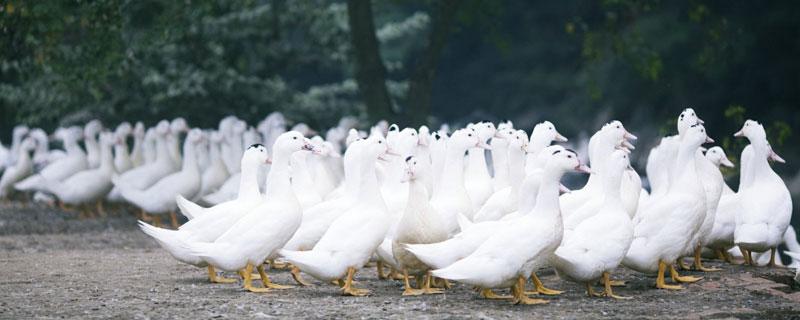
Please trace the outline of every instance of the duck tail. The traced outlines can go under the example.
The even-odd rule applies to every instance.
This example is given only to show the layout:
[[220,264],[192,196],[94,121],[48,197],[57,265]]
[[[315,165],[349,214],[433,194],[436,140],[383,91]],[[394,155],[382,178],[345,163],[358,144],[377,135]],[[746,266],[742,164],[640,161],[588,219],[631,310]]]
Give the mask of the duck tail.
[[187,250],[188,246],[186,239],[188,236],[186,233],[179,230],[171,230],[155,227],[142,221],[138,221],[138,225],[143,232],[158,242],[160,246],[176,259],[182,262],[189,264],[196,265],[202,262],[197,256],[192,254]]
[[205,211],[206,208],[204,208],[178,194],[176,197],[176,203],[179,208],[181,213],[190,220],[202,215]]
[[36,174],[29,177],[15,184],[14,183],[14,188],[19,191],[31,191],[36,190],[43,191],[44,183],[44,177],[40,174]]
[[432,274],[437,277],[455,281],[460,281],[471,278],[467,275],[470,274],[469,270],[465,270],[463,265],[469,265],[465,263],[459,263],[457,262],[447,267],[435,270],[432,271]]
[[783,240],[788,250],[786,251],[796,252],[800,253],[800,243],[798,243],[797,236],[796,232],[793,226],[789,225],[783,236]]
[[117,188],[124,199],[141,208],[141,203],[146,203],[148,198],[147,194],[143,190],[139,190],[123,182],[123,180],[117,175],[112,176],[112,182]]
[[470,228],[474,223],[467,217],[462,213],[459,212],[456,216],[457,216],[457,221],[462,232]]
[[433,268],[440,269],[448,266],[458,260],[452,255],[456,250],[449,250],[452,249],[448,245],[450,241],[441,242],[432,244],[403,244],[404,248],[416,256],[420,261]]
[[333,261],[332,253],[328,251],[317,250],[305,251],[300,251],[280,250],[279,255],[283,256],[287,261],[296,266],[302,271],[320,279],[326,280],[333,279],[340,277],[341,275],[330,269],[326,270],[325,266],[336,265],[338,264]]

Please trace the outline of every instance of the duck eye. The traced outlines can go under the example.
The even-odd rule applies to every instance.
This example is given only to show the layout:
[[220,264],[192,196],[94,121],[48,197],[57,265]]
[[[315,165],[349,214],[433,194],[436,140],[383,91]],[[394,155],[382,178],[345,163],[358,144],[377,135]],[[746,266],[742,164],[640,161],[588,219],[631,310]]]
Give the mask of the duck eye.
[[378,141],[379,144],[382,144],[382,141]]
[[297,137],[293,137],[294,140],[297,140]]
[[566,157],[571,158],[572,158],[572,155],[569,155]]
[[468,134],[469,137],[473,136],[471,135],[473,134]]
[[619,129],[621,127],[619,125],[615,127]]

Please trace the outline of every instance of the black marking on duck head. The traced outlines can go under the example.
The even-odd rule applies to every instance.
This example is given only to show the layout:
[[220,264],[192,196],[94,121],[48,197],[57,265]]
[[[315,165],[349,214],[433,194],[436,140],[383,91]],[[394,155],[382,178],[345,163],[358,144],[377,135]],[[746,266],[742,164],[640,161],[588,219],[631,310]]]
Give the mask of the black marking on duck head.
[[257,144],[253,144],[248,147],[248,149],[256,148],[260,147],[264,147],[265,146],[259,143],[255,143]]

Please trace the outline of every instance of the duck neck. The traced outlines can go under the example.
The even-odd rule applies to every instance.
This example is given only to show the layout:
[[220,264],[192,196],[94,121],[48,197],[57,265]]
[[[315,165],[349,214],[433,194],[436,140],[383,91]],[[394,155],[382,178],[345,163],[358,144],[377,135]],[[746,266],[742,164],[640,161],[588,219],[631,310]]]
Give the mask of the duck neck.
[[603,182],[605,199],[604,202],[606,206],[622,206],[621,189],[621,184],[623,172],[608,172],[604,178],[604,184]]
[[183,149],[182,166],[183,170],[190,170],[193,172],[199,172],[198,166],[197,162],[196,149],[197,144],[192,142],[187,139],[184,143]]
[[307,162],[307,158],[310,152],[304,151],[296,152],[291,156],[291,173],[292,185],[296,187],[300,187],[301,189],[308,190],[313,187],[313,181],[310,175]]
[[291,194],[294,195],[290,179],[289,168],[291,153],[281,150],[277,150],[273,156],[272,163],[267,179],[265,187],[265,194],[267,198],[281,197],[287,194]]
[[209,145],[209,152],[210,162],[214,165],[220,165],[224,167],[224,163],[221,156],[219,142],[211,142]]
[[258,171],[261,164],[254,161],[247,162],[244,157],[241,162],[241,166],[240,179],[237,199],[254,199],[260,195],[258,183]]
[[88,134],[90,135],[85,135],[85,139],[84,140],[87,151],[87,152],[94,153],[99,151],[99,148],[98,143],[96,139],[96,134]]
[[491,144],[492,148],[491,155],[492,153],[492,162],[494,174],[494,180],[502,182],[509,182],[509,171],[510,173],[509,165],[508,142],[504,140],[500,139],[493,139]]
[[537,137],[530,140],[530,143],[527,149],[528,149],[531,154],[537,154],[545,148],[549,146],[550,145],[552,141],[551,140]]
[[171,159],[169,147],[167,145],[167,137],[168,136],[165,135],[157,137],[156,142],[156,161],[163,162],[168,161],[172,161]]
[[699,187],[697,183],[697,174],[695,158],[695,151],[697,150],[697,146],[693,146],[685,144],[681,144],[676,160],[673,171],[676,176],[675,182],[671,181],[669,187],[669,191],[678,190],[692,192],[698,190],[691,190],[689,189]]
[[507,169],[509,173],[509,181],[512,188],[512,192],[516,193],[518,191],[521,184],[524,179],[525,153],[521,148],[513,147],[508,149],[508,165]]
[[66,137],[63,141],[64,147],[68,155],[73,155],[84,154],[84,152],[78,145],[77,140],[72,137]]
[[37,141],[35,153],[38,154],[46,155],[48,153],[49,149],[48,145],[47,138],[40,138],[42,139],[37,139]]
[[560,183],[559,181],[564,171],[547,168],[542,173],[541,180],[536,199],[536,203],[534,207],[533,212],[547,215],[560,216],[559,193]]
[[464,149],[448,146],[445,153],[444,165],[442,169],[442,174],[440,178],[439,190],[452,190],[455,188],[464,189]]
[[363,166],[359,196],[362,201],[372,204],[380,204],[385,206],[385,203],[380,191],[376,173],[376,159],[372,158],[373,159],[367,159]]
[[[105,144],[105,143],[100,146],[100,169],[106,171],[112,171],[115,169],[114,162],[114,157],[112,153],[112,148],[110,144]],[[115,145],[115,150],[117,150],[118,145]]]
[[118,158],[128,158],[129,154],[127,146],[123,141],[122,143],[118,143],[114,145],[114,152]]
[[750,176],[753,181],[760,177],[764,177],[770,174],[775,174],[774,173],[770,166],[768,161],[769,153],[769,148],[765,141],[750,142],[753,147],[753,154],[751,158],[750,172]]
[[481,148],[471,148],[467,151],[468,155],[468,170],[470,170],[476,174],[484,174],[488,177],[488,168],[486,163],[485,154],[485,149]]

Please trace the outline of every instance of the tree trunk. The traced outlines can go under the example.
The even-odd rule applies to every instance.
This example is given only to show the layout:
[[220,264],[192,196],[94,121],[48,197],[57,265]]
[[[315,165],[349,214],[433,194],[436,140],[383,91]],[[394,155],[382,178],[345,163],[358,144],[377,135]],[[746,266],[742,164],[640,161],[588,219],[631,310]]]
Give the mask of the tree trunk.
[[392,114],[392,104],[385,81],[387,72],[381,58],[375,31],[372,9],[370,0],[347,0],[348,21],[351,32],[351,41],[355,55],[356,80],[358,84],[360,94],[366,106],[369,119],[373,124],[382,119],[389,121]]
[[432,82],[434,78],[437,64],[446,43],[446,39],[452,26],[458,6],[459,0],[443,0],[434,2],[434,7],[431,23],[431,29],[428,36],[426,47],[421,57],[418,58],[413,72],[409,81],[409,90],[407,98],[406,117],[409,125],[415,125],[427,124],[430,113],[431,105]]

